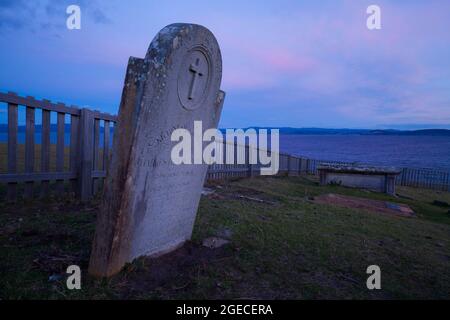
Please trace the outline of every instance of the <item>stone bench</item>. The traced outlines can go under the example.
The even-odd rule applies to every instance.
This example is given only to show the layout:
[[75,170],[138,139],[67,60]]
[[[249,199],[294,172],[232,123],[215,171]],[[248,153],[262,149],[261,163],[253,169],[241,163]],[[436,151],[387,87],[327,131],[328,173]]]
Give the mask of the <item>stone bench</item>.
[[385,193],[391,195],[395,195],[395,177],[400,174],[401,171],[395,168],[389,167],[350,166],[338,165],[331,165],[323,164],[318,167],[318,169],[321,185],[336,184],[351,187],[362,188]]

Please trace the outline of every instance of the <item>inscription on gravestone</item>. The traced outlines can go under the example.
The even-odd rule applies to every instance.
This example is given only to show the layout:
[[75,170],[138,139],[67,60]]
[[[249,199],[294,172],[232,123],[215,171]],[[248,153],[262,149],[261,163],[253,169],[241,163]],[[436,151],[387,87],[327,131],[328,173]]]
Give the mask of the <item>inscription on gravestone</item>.
[[142,255],[158,255],[171,251],[190,239],[207,169],[207,165],[174,165],[171,160],[171,150],[174,144],[171,140],[173,130],[183,128],[193,132],[194,121],[203,121],[203,128],[217,128],[225,95],[220,89],[222,70],[221,54],[217,41],[211,32],[202,26],[190,24],[173,24],[162,29],[151,43],[145,59],[130,57],[122,96],[114,142],[114,151],[104,188],[88,272],[96,276],[109,276],[120,271],[124,264]]

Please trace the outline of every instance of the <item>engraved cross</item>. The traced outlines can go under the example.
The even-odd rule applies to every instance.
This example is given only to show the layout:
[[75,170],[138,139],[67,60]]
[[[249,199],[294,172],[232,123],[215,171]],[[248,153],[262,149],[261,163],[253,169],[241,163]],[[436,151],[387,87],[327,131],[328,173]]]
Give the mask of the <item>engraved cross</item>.
[[194,98],[194,92],[197,79],[199,77],[203,76],[203,74],[199,68],[199,63],[200,59],[197,58],[195,64],[191,64],[189,70],[191,72],[193,72],[193,76],[192,81],[190,87],[188,99],[191,100]]

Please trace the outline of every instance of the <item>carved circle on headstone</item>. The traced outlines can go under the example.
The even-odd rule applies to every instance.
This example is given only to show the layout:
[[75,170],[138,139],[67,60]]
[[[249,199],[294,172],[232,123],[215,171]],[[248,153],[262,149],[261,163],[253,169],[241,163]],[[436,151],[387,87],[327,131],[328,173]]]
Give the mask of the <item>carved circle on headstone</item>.
[[180,102],[185,109],[190,110],[195,110],[202,104],[208,94],[208,92],[211,80],[211,60],[207,49],[201,46],[190,48],[187,53],[181,65],[178,78],[178,95]]

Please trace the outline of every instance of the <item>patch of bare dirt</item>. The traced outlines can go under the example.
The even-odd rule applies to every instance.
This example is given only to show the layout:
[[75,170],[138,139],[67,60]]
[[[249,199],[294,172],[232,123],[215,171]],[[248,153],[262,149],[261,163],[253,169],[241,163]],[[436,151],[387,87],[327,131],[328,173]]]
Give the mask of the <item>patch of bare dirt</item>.
[[210,183],[208,187],[204,188],[203,195],[210,199],[221,200],[241,200],[251,202],[261,203],[262,204],[277,205],[278,203],[277,199],[263,192],[249,188],[240,187],[236,187],[228,185],[213,185]]
[[340,195],[336,194],[326,194],[324,195],[316,196],[313,200],[314,203],[323,204],[329,204],[348,208],[363,209],[368,210],[373,212],[389,214],[402,216],[409,217],[415,216],[414,212],[408,205],[384,201],[361,198],[349,196]]
[[127,266],[121,274],[115,277],[115,285],[121,289],[123,298],[131,297],[138,293],[148,293],[155,290],[162,290],[170,297],[171,292],[178,292],[186,290],[195,285],[199,275],[204,272],[208,264],[219,263],[225,259],[231,258],[233,254],[233,249],[228,246],[222,246],[218,248],[210,248],[190,242],[186,242],[184,246],[172,252],[159,257],[144,257]]

